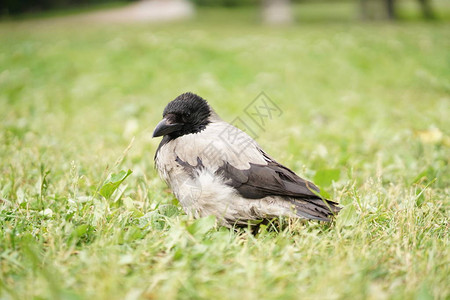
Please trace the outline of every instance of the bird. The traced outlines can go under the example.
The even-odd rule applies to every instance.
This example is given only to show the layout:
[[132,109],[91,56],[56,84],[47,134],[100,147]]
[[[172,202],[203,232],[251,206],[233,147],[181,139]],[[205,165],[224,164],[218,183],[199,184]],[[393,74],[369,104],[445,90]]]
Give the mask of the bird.
[[163,111],[163,118],[156,126],[153,132],[153,138],[162,136],[162,140],[157,148],[154,159],[156,168],[160,176],[168,185],[186,213],[195,219],[214,215],[219,224],[227,227],[251,225],[266,220],[281,217],[331,221],[341,208],[338,203],[323,198],[318,187],[311,182],[301,178],[295,172],[276,161],[263,150],[253,138],[243,131],[221,119],[205,99],[193,93],[188,92],[180,95],[166,105]]

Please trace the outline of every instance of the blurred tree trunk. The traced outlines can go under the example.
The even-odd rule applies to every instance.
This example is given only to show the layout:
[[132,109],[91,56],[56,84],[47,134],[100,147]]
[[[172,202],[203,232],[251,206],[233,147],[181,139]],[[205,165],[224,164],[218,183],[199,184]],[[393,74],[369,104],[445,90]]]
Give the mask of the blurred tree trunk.
[[395,19],[395,13],[394,0],[359,0],[359,13],[362,20],[374,20],[391,19]]
[[431,4],[432,3],[428,0],[418,0],[420,4],[422,11],[423,17],[426,19],[434,19],[435,17]]
[[386,3],[386,9],[387,17],[389,20],[393,20],[396,19],[397,15],[396,17],[395,2],[395,0],[386,0],[385,5]]
[[290,0],[262,0],[263,8],[263,19],[264,23],[275,25],[289,24],[293,22],[293,12],[291,2]]
[[[386,19],[393,20],[397,19],[396,6],[396,0],[359,0],[360,17],[364,20],[379,19]],[[431,19],[436,18],[431,4],[431,0],[418,0],[422,11],[423,17],[426,19]]]
[[368,20],[369,18],[368,5],[368,1],[366,0],[359,0],[359,5],[360,11],[359,11],[361,19],[364,20]]

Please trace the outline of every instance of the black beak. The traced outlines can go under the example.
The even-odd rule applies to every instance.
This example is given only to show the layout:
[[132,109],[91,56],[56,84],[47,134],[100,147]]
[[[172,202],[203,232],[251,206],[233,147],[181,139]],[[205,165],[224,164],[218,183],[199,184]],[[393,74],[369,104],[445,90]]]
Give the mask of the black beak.
[[166,135],[176,131],[182,128],[183,124],[177,123],[170,123],[170,121],[165,118],[158,123],[154,130],[152,138]]

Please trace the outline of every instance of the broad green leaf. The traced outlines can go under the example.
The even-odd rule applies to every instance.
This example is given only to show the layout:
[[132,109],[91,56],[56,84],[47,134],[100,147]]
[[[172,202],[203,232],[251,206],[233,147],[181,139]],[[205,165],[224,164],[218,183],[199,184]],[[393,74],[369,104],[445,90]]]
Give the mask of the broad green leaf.
[[192,224],[187,227],[188,230],[192,235],[197,236],[202,236],[205,234],[214,227],[216,223],[216,219],[215,216],[208,216],[203,218],[195,220]]
[[314,183],[318,185],[320,187],[327,187],[331,185],[332,181],[337,181],[340,177],[340,170],[338,169],[321,169],[316,172],[316,173],[314,177]]
[[163,205],[159,206],[158,210],[161,215],[163,215],[167,217],[171,217],[179,214],[179,209],[177,206],[169,204],[165,205]]
[[71,238],[79,238],[85,234],[86,234],[89,228],[89,225],[85,224],[83,224],[78,226],[72,231],[71,236]]
[[102,196],[108,199],[109,199],[114,192],[120,185],[132,172],[130,169],[127,171],[122,170],[117,174],[111,174],[109,178],[105,180],[99,192]]

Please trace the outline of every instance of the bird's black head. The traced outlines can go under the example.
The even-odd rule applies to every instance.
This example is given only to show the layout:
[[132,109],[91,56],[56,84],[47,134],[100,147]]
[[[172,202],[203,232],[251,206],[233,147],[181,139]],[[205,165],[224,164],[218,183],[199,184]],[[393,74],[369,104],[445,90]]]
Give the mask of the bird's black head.
[[209,118],[211,114],[211,110],[206,100],[195,94],[191,93],[184,93],[179,96],[168,104],[165,108],[163,114],[163,119],[156,127],[153,133],[153,137],[164,136],[168,135],[169,137],[173,139],[186,134],[196,133],[202,131],[210,121]]

